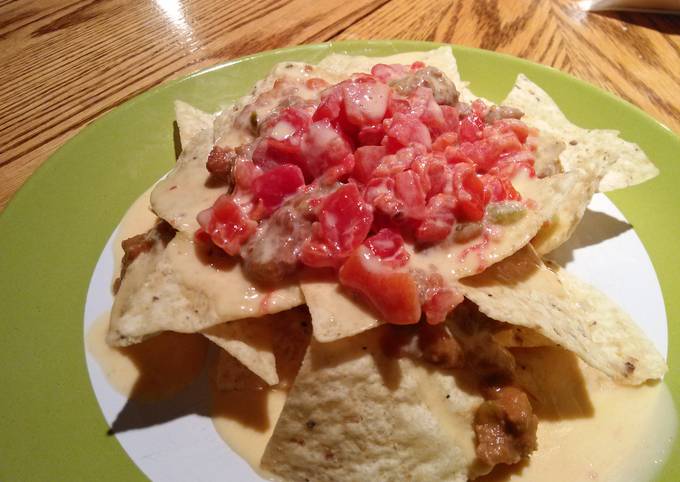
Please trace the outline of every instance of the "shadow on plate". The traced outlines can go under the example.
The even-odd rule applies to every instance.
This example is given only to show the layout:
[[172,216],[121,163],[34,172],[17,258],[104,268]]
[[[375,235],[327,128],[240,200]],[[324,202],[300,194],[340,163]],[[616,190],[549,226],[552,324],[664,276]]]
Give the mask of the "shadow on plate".
[[[267,407],[267,390],[247,389],[222,392],[217,389],[215,381],[217,354],[214,349],[209,353],[201,355],[200,351],[194,350],[195,360],[191,362],[191,356],[183,358],[188,352],[180,353],[175,361],[166,357],[143,357],[134,355],[145,352],[140,349],[129,356],[140,373],[128,399],[106,434],[113,435],[131,430],[146,428],[162,424],[190,415],[209,417],[217,416],[237,421],[242,425],[261,431],[267,430],[271,424]],[[183,373],[176,361],[184,360],[182,368],[186,367],[187,361],[195,366]],[[181,335],[186,340],[203,340],[202,335]],[[168,346],[175,345],[162,341],[157,343],[162,351]],[[135,346],[143,347],[151,341],[164,336],[163,334]],[[160,391],[157,388],[169,386],[175,389]],[[163,367],[159,369],[158,358],[165,361]]]
[[113,435],[131,430],[149,427],[165,423],[189,415],[194,414],[211,417],[211,405],[210,386],[208,374],[208,370],[203,370],[200,376],[178,393],[169,398],[151,401],[129,398],[106,434]]
[[568,241],[553,252],[549,253],[547,257],[555,261],[559,264],[563,266],[573,260],[573,251],[577,249],[598,244],[602,242],[620,235],[634,227],[628,223],[621,221],[607,214],[600,212],[587,209],[581,221],[576,230]]

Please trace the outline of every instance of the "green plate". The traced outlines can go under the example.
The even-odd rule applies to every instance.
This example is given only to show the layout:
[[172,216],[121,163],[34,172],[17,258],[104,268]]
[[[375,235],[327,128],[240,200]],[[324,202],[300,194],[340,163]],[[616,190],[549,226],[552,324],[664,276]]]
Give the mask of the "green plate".
[[[27,182],[0,216],[0,341],[0,377],[2,389],[0,401],[0,480],[143,480],[143,476],[116,441],[104,435],[108,429],[91,388],[85,364],[82,333],[84,303],[90,276],[104,244],[130,203],[173,165],[173,100],[179,98],[211,112],[242,95],[276,63],[285,60],[317,61],[332,52],[377,55],[434,48],[433,43],[402,41],[355,41],[276,50],[233,61],[158,87],[126,103],[97,120],[58,150]],[[524,72],[550,93],[571,120],[584,127],[618,129],[626,139],[639,144],[660,169],[662,174],[650,182],[608,195],[634,226],[652,259],[664,295],[669,325],[669,372],[666,379],[676,401],[680,399],[680,328],[673,323],[680,317],[680,250],[676,247],[680,234],[680,190],[677,186],[680,179],[680,139],[649,116],[624,101],[555,70],[504,55],[469,48],[453,47],[462,75],[476,93],[498,102],[509,91],[517,73]],[[659,479],[665,481],[680,480],[680,442],[678,438]]]

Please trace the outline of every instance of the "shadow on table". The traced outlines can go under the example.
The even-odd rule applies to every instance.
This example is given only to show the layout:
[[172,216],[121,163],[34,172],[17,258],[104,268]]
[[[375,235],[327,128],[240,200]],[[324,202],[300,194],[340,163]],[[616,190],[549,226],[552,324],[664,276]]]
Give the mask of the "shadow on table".
[[637,12],[624,12],[602,11],[600,12],[589,12],[589,14],[605,17],[621,21],[627,23],[654,30],[666,34],[676,34],[680,33],[680,15],[676,14],[649,13]]

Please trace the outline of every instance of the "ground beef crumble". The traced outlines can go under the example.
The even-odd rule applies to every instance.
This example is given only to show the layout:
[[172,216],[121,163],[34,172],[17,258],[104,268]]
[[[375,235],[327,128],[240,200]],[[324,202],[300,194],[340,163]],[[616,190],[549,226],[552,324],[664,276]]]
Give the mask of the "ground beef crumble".
[[120,277],[114,283],[114,294],[117,292],[129,266],[143,253],[148,252],[158,243],[162,243],[165,245],[174,237],[175,231],[170,224],[164,221],[160,221],[152,228],[148,231],[123,240],[121,244],[124,254],[121,263]]

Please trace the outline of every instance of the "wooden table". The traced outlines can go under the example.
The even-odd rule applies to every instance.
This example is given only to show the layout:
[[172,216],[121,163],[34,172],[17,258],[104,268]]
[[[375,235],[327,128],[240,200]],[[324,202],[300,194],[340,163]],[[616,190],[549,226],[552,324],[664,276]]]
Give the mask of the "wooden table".
[[504,52],[556,67],[628,99],[676,132],[680,132],[680,16],[629,14],[584,14],[573,0],[351,0],[306,1],[258,0],[240,1],[202,0],[0,0],[0,210],[33,171],[53,152],[94,118],[154,85],[225,60],[277,47],[342,39],[415,39],[454,43]]

